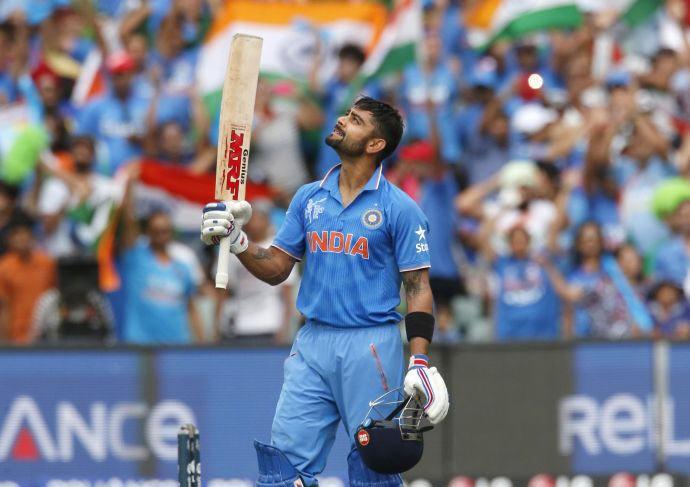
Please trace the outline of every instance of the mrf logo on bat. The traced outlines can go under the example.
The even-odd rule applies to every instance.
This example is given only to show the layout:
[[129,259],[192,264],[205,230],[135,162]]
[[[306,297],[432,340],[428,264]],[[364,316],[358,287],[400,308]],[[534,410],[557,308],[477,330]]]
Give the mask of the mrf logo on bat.
[[231,126],[229,132],[223,137],[224,151],[224,159],[226,162],[226,166],[223,170],[223,188],[229,191],[231,199],[237,199],[239,190],[239,186],[245,184],[247,162],[249,153],[248,149],[244,147],[245,137],[247,130],[241,127]]

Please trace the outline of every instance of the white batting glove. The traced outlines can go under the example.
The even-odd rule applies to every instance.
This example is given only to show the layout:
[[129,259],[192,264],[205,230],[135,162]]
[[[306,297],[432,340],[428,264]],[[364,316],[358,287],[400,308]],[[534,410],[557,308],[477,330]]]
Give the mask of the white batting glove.
[[431,423],[435,425],[439,423],[446,417],[449,407],[449,398],[445,382],[435,367],[428,368],[429,361],[427,356],[422,354],[411,355],[409,368],[404,381],[404,390],[407,395],[413,395],[419,393],[424,397],[426,401],[423,407]]
[[230,253],[237,254],[244,252],[248,247],[248,239],[246,235],[242,230],[242,226],[251,218],[252,209],[249,203],[244,201],[231,201],[227,202],[216,202],[207,204],[203,210],[201,230],[201,240],[207,245],[217,245],[221,239],[226,237],[230,239]]

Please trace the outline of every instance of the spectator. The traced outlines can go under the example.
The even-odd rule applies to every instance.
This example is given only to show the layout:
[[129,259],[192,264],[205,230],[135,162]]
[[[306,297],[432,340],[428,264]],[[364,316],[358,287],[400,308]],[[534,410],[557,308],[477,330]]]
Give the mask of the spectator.
[[272,86],[268,80],[260,79],[257,91],[255,107],[254,129],[252,133],[252,162],[249,167],[250,177],[255,180],[266,180],[273,187],[281,192],[287,204],[290,198],[298,188],[310,180],[300,141],[300,132],[316,129],[322,125],[321,110],[303,96],[291,103],[282,103],[273,95]]
[[486,180],[501,169],[510,159],[509,132],[509,119],[498,99],[493,98],[493,90],[496,82],[494,74],[480,73],[469,78],[472,88],[470,95],[471,103],[460,110],[457,122],[457,128],[458,136],[462,142],[462,162],[468,173],[470,183],[475,184]]
[[54,175],[44,180],[45,169],[39,169],[32,195],[31,207],[41,222],[42,237],[42,245],[54,257],[92,253],[98,240],[110,222],[111,213],[115,205],[119,203],[121,190],[114,180],[95,172],[95,144],[93,138],[86,136],[77,136],[72,139],[70,151],[73,166],[71,172],[54,169]]
[[[235,339],[244,342],[257,342],[287,344],[291,342],[292,322],[296,315],[294,304],[294,298],[299,278],[295,267],[287,280],[278,286],[271,286],[253,276],[235,259],[230,259],[229,273],[231,298],[219,302],[219,317],[217,329],[218,336],[224,339]],[[253,213],[251,219],[243,228],[249,238],[258,244],[269,246],[273,240],[274,232],[270,218],[272,206],[269,200],[257,200],[252,203]]]
[[555,340],[561,335],[560,324],[560,302],[550,278],[543,265],[531,255],[530,244],[530,235],[524,226],[517,224],[508,230],[507,237],[509,250],[508,254],[497,258],[488,240],[493,230],[495,219],[485,223],[481,231],[485,258],[492,264],[494,287],[494,308],[495,338],[500,341],[531,340]]
[[17,204],[17,200],[19,188],[0,181],[0,257],[8,250],[8,243],[7,241],[8,235],[15,222],[25,220],[28,218],[26,214]]
[[386,174],[389,180],[400,187],[418,203],[428,219],[429,232],[426,237],[431,253],[430,284],[433,292],[436,318],[436,326],[434,340],[438,342],[457,342],[460,338],[452,313],[452,301],[465,292],[456,259],[457,245],[458,218],[453,209],[453,202],[458,193],[458,184],[452,167],[439,161],[437,150],[433,144],[426,141],[420,141],[403,147],[400,151],[400,158],[394,170]]
[[675,170],[668,159],[669,142],[658,130],[648,114],[633,112],[628,121],[629,132],[620,156],[612,162],[617,185],[620,189],[620,206],[621,223],[628,237],[632,239],[644,255],[648,254],[663,241],[668,239],[669,235],[667,229],[652,213],[651,202],[655,188],[664,180],[674,175]]
[[656,255],[654,271],[654,275],[656,279],[668,279],[682,286],[689,273],[690,265],[690,192],[687,197],[675,207],[668,220],[674,235],[666,244],[660,247]]
[[519,223],[528,231],[532,250],[538,252],[546,246],[556,218],[556,207],[553,201],[543,198],[540,189],[536,186],[540,180],[537,167],[532,161],[511,161],[500,172],[483,182],[470,187],[461,193],[455,200],[457,210],[463,215],[473,217],[481,221],[495,219],[495,232],[491,240],[492,250],[500,256],[508,253],[506,234],[511,228]]
[[79,116],[76,130],[78,134],[91,136],[98,142],[98,171],[108,175],[114,174],[122,166],[142,154],[141,142],[145,129],[145,122],[149,101],[138,96],[134,93],[132,85],[135,67],[134,60],[127,53],[119,52],[110,56],[107,61],[107,69],[111,76],[112,86],[105,95],[90,102],[83,108]]
[[690,305],[684,297],[682,288],[676,283],[672,281],[659,281],[650,289],[649,296],[649,309],[654,321],[654,335],[658,337],[669,338],[683,339],[687,340],[690,336]]
[[[324,123],[319,140],[323,141],[331,132],[343,110],[349,104],[347,98],[350,94],[351,87],[365,60],[364,50],[358,45],[349,43],[342,46],[338,53],[338,63],[334,77],[323,84],[318,77],[320,65],[320,58],[316,57],[309,80],[311,89],[320,97]],[[333,149],[325,144],[319,144],[319,151],[314,176],[318,179],[323,177],[329,169],[339,162],[337,155]],[[377,97],[379,93],[379,87],[375,84],[371,84],[364,87],[363,92],[369,96]]]
[[[178,259],[169,249],[173,240],[173,229],[171,220],[167,214],[160,212],[150,214],[146,223],[146,239],[138,235],[131,194],[132,187],[128,187],[124,209],[125,218],[121,252],[123,285],[125,293],[124,340],[131,343],[151,344],[172,343],[189,343],[202,340],[203,334],[201,322],[193,298],[196,293],[193,271],[188,264]],[[135,180],[131,177],[130,184]]]
[[184,20],[182,16],[172,13],[161,22],[160,27],[156,34],[155,49],[151,52],[149,62],[152,70],[156,70],[160,76],[161,97],[157,109],[156,123],[161,123],[172,121],[179,123],[185,130],[190,127],[193,116],[192,98],[195,79],[195,69],[198,51],[194,49],[185,49],[185,41],[183,36]]
[[215,148],[205,144],[194,146],[181,124],[175,121],[169,121],[159,125],[150,135],[150,141],[147,148],[147,155],[165,163],[187,167],[192,172],[198,174],[207,172],[215,168],[216,152]]
[[13,344],[19,344],[23,345],[31,343],[35,338],[31,332],[32,316],[36,304],[40,296],[49,289],[55,286],[55,263],[52,258],[36,248],[34,236],[32,232],[32,222],[25,219],[14,221],[7,234],[8,252],[0,258],[0,327],[2,338]]
[[624,243],[616,249],[615,255],[618,265],[630,284],[636,292],[639,297],[645,296],[649,287],[649,280],[645,275],[643,267],[643,259],[636,247],[630,243]]
[[432,124],[435,124],[438,134],[440,158],[447,163],[457,163],[460,158],[460,149],[454,129],[452,108],[456,100],[457,93],[455,77],[448,65],[443,62],[441,41],[436,33],[428,33],[424,36],[421,52],[421,58],[418,63],[409,65],[403,72],[400,88],[399,87],[401,104],[406,116],[407,125],[405,135],[407,140],[429,140],[432,136]]
[[564,320],[568,336],[616,339],[632,338],[650,332],[652,327],[652,320],[643,303],[628,282],[612,256],[606,254],[601,226],[588,221],[579,228],[575,243],[573,268],[566,283],[554,265],[548,265],[547,268],[559,296],[568,304],[565,309]]

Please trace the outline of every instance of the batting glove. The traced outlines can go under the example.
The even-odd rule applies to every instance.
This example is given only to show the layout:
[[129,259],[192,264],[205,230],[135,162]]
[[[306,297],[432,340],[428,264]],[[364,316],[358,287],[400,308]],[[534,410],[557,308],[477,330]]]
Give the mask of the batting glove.
[[200,239],[207,245],[215,245],[219,244],[220,240],[227,237],[230,241],[230,253],[237,254],[244,252],[248,247],[249,242],[245,232],[242,231],[242,227],[251,217],[251,206],[246,202],[216,202],[207,204],[203,211]]
[[435,367],[428,368],[429,361],[427,356],[422,354],[411,355],[408,371],[405,377],[404,384],[404,390],[407,395],[421,394],[425,398],[424,410],[432,424],[437,424],[443,420],[446,416],[449,408],[449,398],[445,382]]

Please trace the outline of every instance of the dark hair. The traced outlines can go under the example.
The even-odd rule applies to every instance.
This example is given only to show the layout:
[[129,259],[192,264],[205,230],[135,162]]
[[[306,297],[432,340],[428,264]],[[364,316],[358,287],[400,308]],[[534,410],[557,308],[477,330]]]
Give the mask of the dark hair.
[[556,165],[549,161],[541,160],[537,160],[536,165],[538,170],[544,173],[548,180],[554,185],[558,186],[560,182],[561,171]]
[[9,223],[7,229],[8,234],[14,233],[16,230],[23,229],[27,230],[33,233],[35,221],[30,217],[23,214],[12,218]]
[[365,52],[359,45],[349,43],[342,46],[339,50],[338,54],[338,58],[341,60],[347,59],[355,61],[357,64],[362,65],[365,60]]
[[19,194],[19,187],[15,185],[10,184],[4,181],[0,180],[0,194],[5,194],[10,200],[15,201]]
[[652,57],[652,62],[656,62],[662,57],[675,57],[677,56],[677,52],[673,49],[666,47],[662,47],[656,51]]
[[356,100],[353,106],[364,111],[371,112],[375,129],[377,135],[385,140],[386,144],[384,148],[378,155],[378,162],[382,161],[393,153],[401,140],[404,124],[401,114],[395,108],[388,104],[365,96]]

